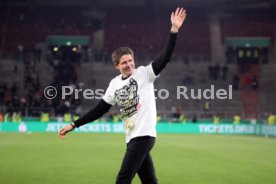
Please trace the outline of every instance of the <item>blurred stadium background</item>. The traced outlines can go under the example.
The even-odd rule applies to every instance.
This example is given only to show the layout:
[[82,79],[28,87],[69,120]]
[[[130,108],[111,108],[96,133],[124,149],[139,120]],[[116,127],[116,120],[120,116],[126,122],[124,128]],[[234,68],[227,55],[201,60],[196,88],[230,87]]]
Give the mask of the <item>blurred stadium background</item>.
[[[157,99],[158,121],[158,131],[166,133],[183,133],[248,134],[253,136],[234,138],[230,136],[232,148],[243,152],[241,146],[248,146],[248,137],[256,143],[245,150],[252,160],[262,158],[267,160],[260,160],[257,170],[250,172],[250,159],[242,171],[256,176],[250,179],[234,175],[227,169],[224,173],[230,173],[228,180],[218,179],[213,182],[206,180],[186,180],[192,173],[188,172],[184,174],[174,173],[174,178],[184,177],[178,181],[167,175],[161,175],[162,179],[168,183],[180,183],[184,180],[191,183],[261,183],[260,177],[266,183],[275,183],[275,177],[271,174],[275,168],[275,157],[266,153],[275,153],[275,139],[265,140],[254,135],[276,136],[276,110],[275,79],[276,67],[276,0],[130,0],[49,0],[45,1],[33,0],[0,0],[0,126],[2,170],[6,174],[13,170],[12,166],[18,167],[18,173],[27,162],[15,164],[12,156],[4,162],[4,155],[22,151],[20,143],[30,147],[28,154],[37,153],[39,143],[46,151],[51,149],[47,142],[50,138],[60,152],[56,153],[52,150],[49,155],[59,154],[59,159],[49,163],[58,163],[66,151],[73,151],[57,140],[52,140],[53,134],[34,135],[30,132],[55,132],[66,123],[70,122],[91,109],[99,101],[95,99],[85,100],[80,93],[78,100],[72,95],[63,100],[61,94],[61,86],[70,86],[77,89],[106,89],[110,80],[119,73],[114,68],[110,56],[113,50],[121,46],[128,46],[134,49],[136,65],[144,65],[150,62],[161,50],[167,38],[170,27],[170,13],[178,6],[184,6],[189,14],[179,34],[176,48],[171,62],[155,84],[156,89],[167,89],[170,95],[168,99]],[[233,99],[213,99],[209,100],[177,99],[176,86],[185,86],[189,89],[208,89],[212,84],[217,89],[228,89],[229,85],[233,85]],[[76,131],[85,132],[122,132],[118,108],[113,107],[111,111],[93,125],[88,125]],[[55,99],[45,99],[44,89],[48,86],[55,86],[59,92]],[[194,141],[209,139],[214,140],[212,136],[219,138],[219,143],[229,143],[220,135],[213,135],[209,138],[198,135],[190,139]],[[5,183],[22,183],[23,173],[18,178],[8,179],[4,176],[0,179]],[[211,150],[214,143],[217,150],[228,150],[220,154],[231,151],[212,142],[209,147],[203,147],[201,151]],[[55,173],[48,173],[51,166],[43,168],[37,167],[50,175],[44,183],[54,183],[51,179]],[[24,183],[43,183],[39,178],[27,178]],[[172,142],[183,141],[188,135],[177,134]],[[194,148],[178,145],[181,149],[174,155],[181,156],[183,149],[194,150]],[[206,157],[210,170],[226,166],[224,165],[211,165]],[[76,142],[87,139],[86,135],[81,135],[73,145],[78,148]],[[17,133],[4,133],[6,132],[27,132],[29,137],[23,137]],[[80,150],[85,152],[87,142],[82,142]],[[199,170],[200,173],[211,178],[210,172]],[[236,149],[235,145],[236,141],[245,143]],[[109,183],[114,180],[104,181],[94,178],[99,183]],[[73,176],[73,172],[65,169],[65,165],[56,166],[64,169]],[[160,144],[160,149],[164,149],[171,144]],[[47,164],[47,161],[38,159],[37,163]],[[35,143],[29,142],[30,138],[40,140]],[[114,172],[109,174],[116,176],[115,169],[106,169]],[[221,159],[231,164],[231,159]],[[97,145],[92,145],[96,148],[89,151],[96,152]],[[210,153],[215,161],[217,155]],[[161,140],[165,140],[166,135],[161,135]],[[170,169],[172,165],[161,166]],[[263,152],[259,153],[256,148],[260,148]],[[159,155],[156,159],[165,159]],[[59,183],[66,182],[58,178]],[[88,183],[86,179],[79,183]],[[195,166],[195,170],[202,166]],[[73,183],[75,179],[67,181]],[[13,149],[9,152],[11,144]],[[190,157],[192,153],[185,156]],[[262,174],[257,175],[256,171]]]
[[[81,93],[79,100],[72,97],[61,99],[61,86],[71,86],[78,89],[106,89],[111,78],[118,74],[111,62],[110,55],[114,49],[120,46],[129,46],[135,50],[137,65],[147,64],[160,52],[167,38],[170,24],[169,17],[172,10],[178,5],[184,5],[189,15],[181,31],[172,61],[160,79],[156,81],[156,89],[167,89],[170,93],[169,99],[157,99],[158,111],[164,121],[178,121],[182,114],[182,120],[198,122],[218,116],[222,120],[232,121],[234,115],[242,121],[251,120],[261,123],[267,123],[267,118],[275,112],[275,51],[275,1],[257,0],[216,0],[204,1],[198,0],[192,1],[156,1],[152,0],[120,1],[90,1],[86,0],[74,1],[13,1],[1,1],[1,62],[0,99],[1,121],[12,121],[13,113],[19,113],[21,118],[41,117],[43,112],[48,114],[49,118],[63,117],[68,112],[72,117],[81,115],[97,103],[98,99],[84,100]],[[190,89],[208,89],[212,84],[217,89],[222,88],[227,90],[229,85],[233,85],[233,99],[221,100],[216,99],[212,100],[176,99],[176,86],[186,86]],[[43,91],[48,85],[55,86],[58,90],[58,96],[52,100],[45,98]],[[119,111],[114,108],[108,116],[115,114]]]

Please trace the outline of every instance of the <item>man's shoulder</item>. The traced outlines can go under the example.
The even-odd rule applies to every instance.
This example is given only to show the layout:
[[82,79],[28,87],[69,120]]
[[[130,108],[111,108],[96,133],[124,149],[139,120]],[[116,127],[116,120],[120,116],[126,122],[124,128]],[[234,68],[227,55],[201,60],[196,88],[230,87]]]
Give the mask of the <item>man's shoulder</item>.
[[151,68],[151,63],[149,63],[149,64],[144,66],[144,65],[138,67],[137,69],[138,71],[142,71],[147,70],[150,66]]
[[113,83],[119,81],[121,78],[121,74],[116,76],[112,79],[111,79],[110,83]]

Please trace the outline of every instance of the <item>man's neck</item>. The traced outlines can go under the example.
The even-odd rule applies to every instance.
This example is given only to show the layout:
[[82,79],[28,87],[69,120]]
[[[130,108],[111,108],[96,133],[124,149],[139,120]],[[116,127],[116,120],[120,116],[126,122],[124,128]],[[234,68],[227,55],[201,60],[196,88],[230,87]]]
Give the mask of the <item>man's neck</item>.
[[123,80],[129,79],[128,78],[132,75],[130,74],[128,75],[122,75],[121,79],[122,77],[122,81]]

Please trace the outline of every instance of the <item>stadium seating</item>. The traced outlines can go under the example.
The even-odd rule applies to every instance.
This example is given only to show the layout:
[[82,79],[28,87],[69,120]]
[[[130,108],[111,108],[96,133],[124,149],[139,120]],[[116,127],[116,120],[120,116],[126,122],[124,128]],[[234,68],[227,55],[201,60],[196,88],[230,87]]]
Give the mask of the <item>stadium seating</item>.
[[229,12],[229,13],[226,17],[222,18],[220,22],[222,33],[222,39],[224,42],[227,37],[268,37],[273,39],[275,35],[276,21],[274,12],[266,9],[262,10],[262,9],[257,10],[256,9],[252,10],[238,10]]
[[[101,52],[103,60],[96,57],[90,57],[89,62],[85,63],[81,63],[78,81],[83,83],[88,88],[95,88],[106,89],[109,80],[117,73],[110,61],[110,53],[119,46],[129,46],[134,49],[137,65],[149,63],[161,50],[167,38],[169,30],[169,18],[170,10],[166,9],[158,8],[154,11],[150,11],[146,8],[131,8],[127,9],[113,8],[109,8],[103,21],[104,41],[104,47]],[[48,35],[89,35],[92,39],[93,33],[93,22],[90,17],[85,15],[84,11],[78,7],[36,7],[34,8],[13,8],[0,12],[1,32],[1,51],[4,56],[11,55],[16,59],[1,60],[1,68],[0,70],[3,75],[2,80],[9,84],[22,82],[24,75],[22,70],[23,64],[15,60],[18,59],[18,46],[22,45],[27,52],[33,52],[38,43],[44,43]],[[207,88],[213,84],[218,88],[225,88],[233,82],[231,80],[237,72],[237,67],[234,65],[229,65],[228,79],[226,81],[209,79],[208,66],[216,64],[211,61],[210,28],[207,11],[200,11],[200,13],[190,13],[181,34],[178,35],[178,39],[174,54],[172,59],[173,61],[164,72],[156,84],[157,89],[167,88],[172,97],[165,101],[157,98],[158,110],[170,113],[172,106],[177,106],[184,111],[201,111],[205,101],[195,100],[175,100],[176,96],[176,85],[187,85],[190,89]],[[225,12],[225,16],[220,19],[222,42],[228,37],[269,37],[274,39],[275,35],[274,31],[276,26],[275,15],[270,11],[240,11],[232,10],[229,12]],[[231,112],[235,111],[242,112],[245,108],[243,103],[243,96],[246,96],[246,100],[253,101],[252,98],[258,98],[261,100],[256,102],[257,110],[262,112],[273,110],[273,107],[267,107],[267,98],[265,94],[269,94],[266,89],[275,89],[268,83],[273,83],[273,79],[267,80],[276,68],[261,66],[258,77],[260,80],[260,92],[259,96],[248,99],[248,94],[241,95],[241,91],[234,91],[233,96],[234,100],[228,101],[215,100],[211,101],[211,111],[224,111]],[[37,62],[36,69],[39,73],[40,80],[43,86],[49,85],[53,80],[49,73],[54,74],[54,69],[46,62],[45,56],[41,63]],[[96,104],[97,100],[90,100],[83,103],[86,109]],[[9,75],[13,70],[13,65],[17,65],[19,71],[14,75]],[[23,86],[19,85],[19,93],[24,93]],[[46,50],[42,50],[42,55],[46,55]],[[244,80],[243,76],[239,77],[242,83]],[[91,51],[95,54],[95,50]],[[177,75],[170,75],[172,73]]]

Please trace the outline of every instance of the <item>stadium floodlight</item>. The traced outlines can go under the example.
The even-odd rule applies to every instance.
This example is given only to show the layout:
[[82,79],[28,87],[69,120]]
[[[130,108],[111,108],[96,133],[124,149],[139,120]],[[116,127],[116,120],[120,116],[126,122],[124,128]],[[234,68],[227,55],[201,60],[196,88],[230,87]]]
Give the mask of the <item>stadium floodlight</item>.
[[53,46],[53,51],[56,52],[58,52],[59,49],[56,45],[54,48]]

